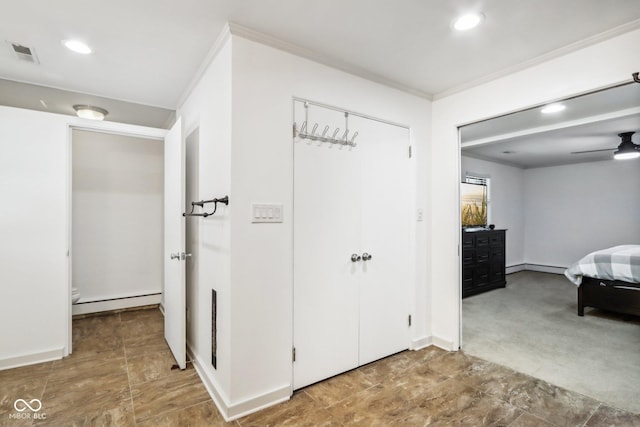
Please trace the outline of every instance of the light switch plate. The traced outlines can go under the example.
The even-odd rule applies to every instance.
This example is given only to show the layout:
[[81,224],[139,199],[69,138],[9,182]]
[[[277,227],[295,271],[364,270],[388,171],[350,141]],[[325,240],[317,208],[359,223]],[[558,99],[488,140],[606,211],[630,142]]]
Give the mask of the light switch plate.
[[283,223],[283,208],[282,204],[252,204],[252,223]]

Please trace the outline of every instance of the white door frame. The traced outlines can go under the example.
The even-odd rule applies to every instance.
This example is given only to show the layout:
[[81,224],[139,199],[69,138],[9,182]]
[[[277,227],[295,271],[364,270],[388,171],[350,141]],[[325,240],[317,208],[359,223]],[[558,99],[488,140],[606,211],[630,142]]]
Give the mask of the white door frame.
[[74,130],[88,131],[93,132],[135,137],[154,140],[164,144],[164,138],[168,131],[165,129],[154,128],[113,122],[93,121],[79,118],[70,118],[67,124],[67,234],[67,246],[68,250],[67,255],[67,292],[68,310],[64,320],[67,325],[67,348],[64,354],[66,356],[72,353],[72,305],[71,301],[72,285],[72,219],[72,166],[72,139]]

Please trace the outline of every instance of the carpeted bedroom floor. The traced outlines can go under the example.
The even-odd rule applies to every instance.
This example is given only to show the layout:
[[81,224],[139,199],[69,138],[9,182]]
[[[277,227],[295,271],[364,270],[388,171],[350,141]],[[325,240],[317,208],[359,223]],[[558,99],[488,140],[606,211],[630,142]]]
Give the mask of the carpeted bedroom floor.
[[640,318],[615,314],[588,308],[583,318],[577,315],[577,288],[562,275],[527,271],[507,275],[507,287],[464,299],[463,304],[463,325],[462,348],[468,354],[488,360],[605,402],[615,407],[640,414]]

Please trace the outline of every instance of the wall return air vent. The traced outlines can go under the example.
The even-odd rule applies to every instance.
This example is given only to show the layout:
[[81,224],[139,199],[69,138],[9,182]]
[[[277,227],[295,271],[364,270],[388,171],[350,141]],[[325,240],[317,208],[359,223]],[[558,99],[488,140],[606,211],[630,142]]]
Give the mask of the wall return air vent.
[[21,45],[16,43],[8,42],[13,52],[19,60],[32,63],[39,64],[39,61],[35,53],[34,49],[26,46]]

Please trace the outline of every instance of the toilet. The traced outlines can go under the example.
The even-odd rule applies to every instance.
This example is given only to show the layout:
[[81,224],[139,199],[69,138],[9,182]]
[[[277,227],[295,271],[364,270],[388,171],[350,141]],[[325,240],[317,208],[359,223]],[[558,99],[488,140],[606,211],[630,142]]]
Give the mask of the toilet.
[[80,298],[80,293],[78,289],[74,287],[72,289],[72,294],[71,298],[72,300],[72,304],[77,304]]

